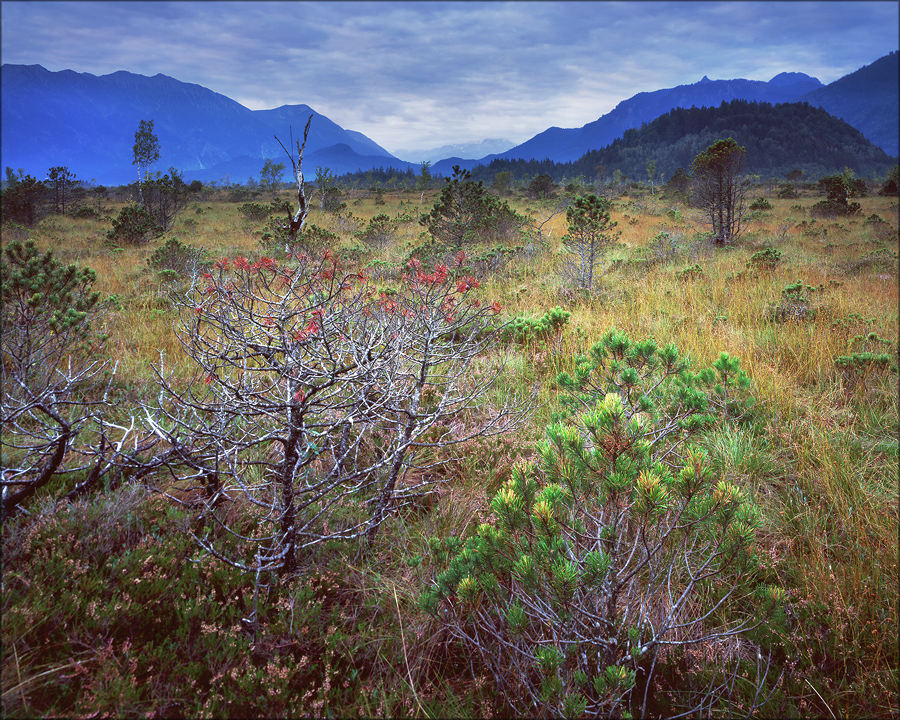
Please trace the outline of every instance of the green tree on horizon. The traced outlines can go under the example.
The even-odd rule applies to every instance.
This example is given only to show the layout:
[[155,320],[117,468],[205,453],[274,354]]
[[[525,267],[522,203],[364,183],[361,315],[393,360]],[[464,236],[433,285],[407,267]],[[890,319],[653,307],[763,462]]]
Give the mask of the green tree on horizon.
[[135,142],[133,148],[133,165],[138,165],[138,176],[140,204],[144,205],[143,194],[144,177],[148,168],[160,159],[160,148],[158,138],[153,132],[155,120],[146,121],[142,119],[139,124],[139,128],[135,133]]

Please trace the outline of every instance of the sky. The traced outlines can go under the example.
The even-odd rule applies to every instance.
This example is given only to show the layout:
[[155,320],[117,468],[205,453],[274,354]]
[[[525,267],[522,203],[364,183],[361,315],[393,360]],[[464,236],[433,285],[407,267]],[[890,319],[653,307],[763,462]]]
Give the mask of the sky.
[[827,84],[898,49],[898,3],[893,0],[867,2],[104,2],[0,2],[0,57],[3,63],[41,65],[52,72],[66,69],[100,75],[122,70],[152,76],[160,73],[214,90],[254,110],[304,103],[346,129],[360,131],[391,152],[504,138],[517,145],[550,127],[582,127],[635,94],[697,82],[702,78],[768,80],[782,72],[804,72]]

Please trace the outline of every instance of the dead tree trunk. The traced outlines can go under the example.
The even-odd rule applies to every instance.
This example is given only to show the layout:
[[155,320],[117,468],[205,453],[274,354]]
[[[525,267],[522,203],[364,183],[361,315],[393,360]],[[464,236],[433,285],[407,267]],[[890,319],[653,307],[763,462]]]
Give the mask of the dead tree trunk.
[[289,246],[295,242],[298,235],[303,230],[308,213],[308,204],[305,194],[304,179],[302,171],[302,163],[303,155],[313,115],[310,115],[304,130],[302,146],[298,138],[296,142],[299,156],[295,162],[292,151],[288,151],[277,137],[276,139],[285,151],[291,161],[298,188],[298,208],[287,225],[282,223],[282,228],[288,232],[289,240],[284,250],[289,251]]

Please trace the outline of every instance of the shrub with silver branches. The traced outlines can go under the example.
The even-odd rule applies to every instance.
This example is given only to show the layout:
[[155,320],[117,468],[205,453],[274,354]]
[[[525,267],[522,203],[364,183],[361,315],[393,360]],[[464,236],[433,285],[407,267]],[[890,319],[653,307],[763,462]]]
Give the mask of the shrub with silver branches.
[[[217,262],[202,284],[178,301],[180,317],[175,333],[198,373],[184,388],[158,367],[164,398],[145,413],[148,426],[182,454],[172,466],[180,480],[203,489],[208,502],[206,531],[197,538],[206,551],[248,571],[261,568],[291,572],[298,567],[297,551],[330,539],[372,539],[389,512],[416,498],[438,479],[435,468],[449,460],[445,447],[513,427],[527,406],[510,404],[486,417],[479,407],[503,368],[473,381],[472,363],[495,345],[497,307],[478,300],[477,282],[441,265],[430,273],[414,262],[393,291],[380,290],[359,274],[344,273],[329,252],[317,259],[302,256],[282,265],[266,257],[252,264],[244,258]],[[247,550],[243,559],[228,556],[215,547],[216,532],[235,536]],[[482,415],[480,425],[463,436],[452,433],[446,421],[463,413]],[[235,521],[226,499],[238,501],[245,510]]]
[[72,498],[96,486],[102,478],[118,472],[148,446],[135,440],[133,449],[124,444],[132,441],[135,428],[114,426],[105,417],[109,409],[104,374],[109,363],[96,359],[104,339],[91,324],[101,313],[100,295],[92,289],[97,275],[88,268],[61,265],[50,250],[41,254],[32,240],[24,243],[14,240],[6,245],[0,268],[2,280],[2,361],[0,365],[0,484],[2,488],[2,516],[16,513],[41,489],[67,475],[79,478],[63,495]]

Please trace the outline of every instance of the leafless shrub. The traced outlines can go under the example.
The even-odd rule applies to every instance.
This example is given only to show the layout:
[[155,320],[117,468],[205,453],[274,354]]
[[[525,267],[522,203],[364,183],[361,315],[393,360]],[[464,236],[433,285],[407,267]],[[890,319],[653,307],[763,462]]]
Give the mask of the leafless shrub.
[[[342,274],[336,260],[327,252],[316,260],[303,255],[282,266],[267,257],[252,265],[243,258],[218,262],[204,283],[176,302],[181,317],[175,332],[199,374],[186,390],[176,390],[160,366],[156,371],[165,399],[146,409],[145,422],[158,436],[180,452],[168,459],[181,481],[194,482],[206,490],[208,528],[217,527],[256,549],[242,560],[225,556],[215,545],[213,533],[196,536],[205,551],[250,573],[262,569],[296,570],[296,551],[334,538],[371,540],[389,510],[413,501],[438,480],[434,470],[448,460],[433,451],[482,435],[508,430],[527,408],[510,403],[464,436],[455,435],[444,421],[475,407],[496,380],[503,368],[472,382],[468,371],[475,358],[493,346],[498,331],[492,326],[498,308],[477,300],[475,278],[455,278],[443,264],[430,273],[414,262],[395,293],[379,292],[363,276]],[[224,521],[215,503],[222,497],[241,497],[254,516],[255,535],[245,535],[241,525]],[[402,480],[413,475],[420,480],[411,486]]]

